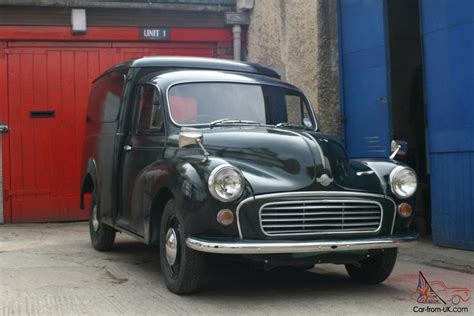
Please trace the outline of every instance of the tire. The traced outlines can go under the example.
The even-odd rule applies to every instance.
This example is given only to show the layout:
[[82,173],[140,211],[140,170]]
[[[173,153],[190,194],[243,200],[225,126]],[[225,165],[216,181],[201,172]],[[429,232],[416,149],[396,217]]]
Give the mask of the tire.
[[[207,279],[207,267],[205,254],[189,249],[186,245],[186,233],[182,224],[184,222],[180,213],[177,209],[175,200],[171,199],[167,203],[164,209],[160,226],[160,257],[161,269],[164,281],[170,292],[177,294],[187,294],[194,293],[203,287]],[[167,240],[168,242],[168,253],[167,250]]]
[[91,241],[93,248],[98,251],[110,251],[113,247],[115,239],[116,233],[115,229],[105,224],[100,222],[100,210],[97,201],[96,193],[95,188],[91,195],[91,199],[89,213],[89,229]]
[[366,284],[377,284],[381,283],[387,279],[390,275],[395,265],[397,257],[398,248],[392,248],[388,249],[384,249],[383,252],[363,260],[358,265],[348,264],[345,265],[347,271],[351,278],[358,282]]

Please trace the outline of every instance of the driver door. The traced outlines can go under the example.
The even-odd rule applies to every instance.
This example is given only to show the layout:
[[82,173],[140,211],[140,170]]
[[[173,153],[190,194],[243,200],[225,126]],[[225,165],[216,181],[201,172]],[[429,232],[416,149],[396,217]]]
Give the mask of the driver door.
[[143,203],[143,198],[146,193],[145,182],[145,178],[146,168],[154,162],[162,159],[166,138],[163,119],[164,114],[159,92],[154,86],[145,84],[146,85],[136,85],[135,90],[132,111],[131,115],[132,119],[123,149],[121,163],[121,174],[120,215],[117,225],[138,235],[143,236],[144,232]]

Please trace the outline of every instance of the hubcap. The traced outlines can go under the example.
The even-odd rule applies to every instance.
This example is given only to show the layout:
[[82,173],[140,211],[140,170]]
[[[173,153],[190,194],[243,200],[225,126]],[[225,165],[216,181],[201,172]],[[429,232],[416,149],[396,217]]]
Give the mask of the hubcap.
[[98,231],[100,226],[97,214],[97,205],[94,205],[92,212],[92,222],[93,230],[97,232]]
[[174,229],[175,228],[170,227],[167,232],[166,235],[166,242],[165,246],[166,252],[166,258],[169,265],[174,265],[176,261],[178,244],[178,240],[177,235]]

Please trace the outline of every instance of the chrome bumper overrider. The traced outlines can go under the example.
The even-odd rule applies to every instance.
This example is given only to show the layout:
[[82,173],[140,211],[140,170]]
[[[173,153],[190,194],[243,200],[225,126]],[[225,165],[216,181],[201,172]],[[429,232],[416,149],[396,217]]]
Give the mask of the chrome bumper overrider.
[[235,240],[231,241],[213,240],[208,240],[192,237],[187,237],[186,242],[187,246],[193,250],[210,253],[223,254],[271,254],[294,253],[306,253],[329,252],[388,248],[407,247],[412,245],[421,238],[417,233],[406,233],[404,234],[394,235],[386,237],[365,238],[349,240],[321,240],[303,241],[247,240]]

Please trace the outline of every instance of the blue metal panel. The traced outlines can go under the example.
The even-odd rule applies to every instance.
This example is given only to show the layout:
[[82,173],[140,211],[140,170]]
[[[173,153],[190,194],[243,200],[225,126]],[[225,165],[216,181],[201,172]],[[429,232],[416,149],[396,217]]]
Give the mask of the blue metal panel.
[[423,40],[425,79],[425,96],[427,104],[427,118],[429,134],[429,149],[431,168],[432,206],[432,224],[434,240],[440,244],[474,250],[474,227],[473,223],[474,201],[474,61],[474,1],[468,0],[451,1],[447,0],[421,0],[421,12]]
[[422,19],[422,32],[425,34],[439,30],[454,27],[452,26],[460,25],[472,22],[474,11],[474,1],[470,0],[420,0],[423,13],[429,19]]
[[474,152],[460,152],[456,153],[433,153],[430,155],[431,163],[431,183],[432,217],[433,239],[435,243],[446,246],[451,246],[466,249],[474,250],[474,156]]
[[387,62],[386,50],[385,9],[383,0],[340,0],[339,6],[340,28],[340,42],[342,77],[343,82],[342,93],[343,112],[346,120],[345,127],[345,141],[349,156],[354,157],[388,157],[389,153],[390,131]]

